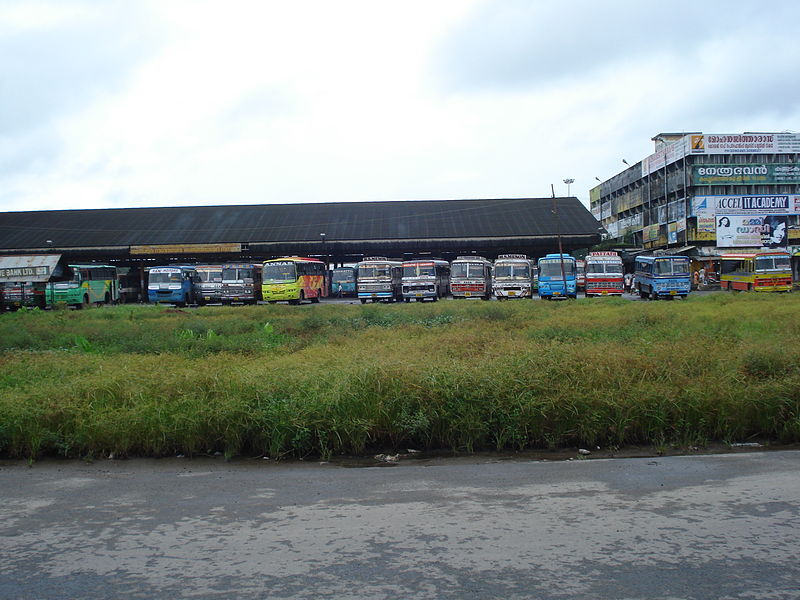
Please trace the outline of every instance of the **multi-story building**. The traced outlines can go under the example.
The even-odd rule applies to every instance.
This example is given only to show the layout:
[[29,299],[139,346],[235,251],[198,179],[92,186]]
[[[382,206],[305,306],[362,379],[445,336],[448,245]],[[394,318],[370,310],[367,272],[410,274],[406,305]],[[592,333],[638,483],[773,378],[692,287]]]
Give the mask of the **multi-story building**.
[[663,133],[652,138],[655,143],[654,153],[590,190],[591,210],[612,238],[648,249],[667,249],[701,258],[765,247],[783,247],[800,257],[800,133],[784,133],[708,134],[694,133]]

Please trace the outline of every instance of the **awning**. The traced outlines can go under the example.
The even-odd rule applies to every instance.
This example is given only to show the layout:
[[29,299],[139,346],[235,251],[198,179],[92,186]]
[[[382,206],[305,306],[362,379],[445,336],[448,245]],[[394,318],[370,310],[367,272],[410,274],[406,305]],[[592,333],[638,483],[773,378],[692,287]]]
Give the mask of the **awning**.
[[685,246],[680,248],[674,249],[670,249],[669,252],[675,254],[682,254],[696,248],[696,246]]

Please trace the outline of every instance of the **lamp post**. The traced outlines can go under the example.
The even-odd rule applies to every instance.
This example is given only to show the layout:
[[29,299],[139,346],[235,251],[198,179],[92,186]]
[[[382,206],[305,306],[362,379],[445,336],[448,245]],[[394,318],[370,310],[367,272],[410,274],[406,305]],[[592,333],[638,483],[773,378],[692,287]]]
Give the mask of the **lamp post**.
[[[54,288],[53,275],[51,271],[48,282],[50,291],[50,305],[51,309],[54,308],[55,304]],[[53,240],[49,239],[45,241],[48,245],[48,251],[52,251],[53,244]],[[45,300],[45,306],[46,304],[46,298]],[[23,288],[24,291],[24,285]]]
[[322,252],[323,258],[327,269],[328,258],[326,248],[326,234],[324,233],[319,233],[320,237],[322,246]]
[[[330,283],[329,272],[328,258],[327,254],[326,243],[326,234],[323,232],[319,234],[320,236],[322,248],[322,254],[324,265],[324,272],[323,284],[326,290],[329,290]],[[326,295],[330,292],[326,291],[325,293]]]
[[576,181],[572,178],[568,178],[563,180],[563,181],[567,186],[567,192],[568,190],[567,196],[570,197],[570,185]]
[[564,288],[564,293],[565,297],[568,297],[568,293],[564,266],[562,242],[560,231],[560,222],[557,204],[553,186],[551,183],[551,191],[553,202],[553,207],[552,212],[555,218],[556,224],[556,229],[558,245],[560,266],[562,277],[562,281]]

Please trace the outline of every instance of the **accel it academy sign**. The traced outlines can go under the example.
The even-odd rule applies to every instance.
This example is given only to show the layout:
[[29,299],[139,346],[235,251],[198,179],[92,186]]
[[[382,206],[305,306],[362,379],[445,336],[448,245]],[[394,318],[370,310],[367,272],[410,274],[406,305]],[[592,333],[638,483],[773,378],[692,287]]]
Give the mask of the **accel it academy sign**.
[[785,215],[800,214],[800,195],[783,194],[781,195],[766,195],[696,196],[692,200],[693,215],[705,217],[721,214],[741,213],[746,214],[758,213],[763,214],[780,214]]

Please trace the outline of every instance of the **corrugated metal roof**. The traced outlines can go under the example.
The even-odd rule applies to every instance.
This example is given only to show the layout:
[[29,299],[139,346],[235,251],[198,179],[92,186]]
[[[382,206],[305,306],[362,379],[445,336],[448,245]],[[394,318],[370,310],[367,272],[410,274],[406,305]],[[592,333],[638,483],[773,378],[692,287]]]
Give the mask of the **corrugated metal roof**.
[[[17,212],[0,213],[0,249],[103,247],[158,244],[254,243],[320,241],[320,233],[326,233],[326,241],[357,240],[452,239],[554,236],[557,229],[552,198],[517,198],[513,199],[489,199],[304,204],[174,207]],[[598,222],[575,197],[557,198],[561,235],[597,235]]]
[[44,282],[48,281],[61,257],[61,254],[52,254],[48,255],[30,255],[0,256],[0,283],[21,281],[32,282]]

